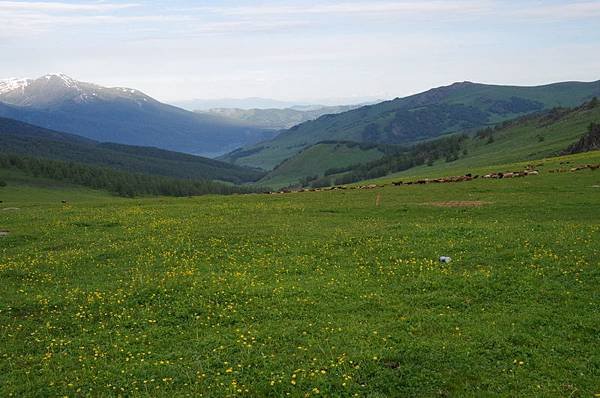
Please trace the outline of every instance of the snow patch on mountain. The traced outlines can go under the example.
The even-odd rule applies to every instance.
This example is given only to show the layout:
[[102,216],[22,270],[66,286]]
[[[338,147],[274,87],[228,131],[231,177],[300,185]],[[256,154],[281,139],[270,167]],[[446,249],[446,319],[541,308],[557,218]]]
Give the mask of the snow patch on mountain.
[[0,94],[7,93],[18,89],[22,90],[30,84],[31,80],[29,79],[10,78],[8,79],[4,79],[0,80]]
[[70,77],[64,74],[60,73],[52,73],[54,74],[49,74],[44,76],[45,79],[50,80],[54,78],[60,79],[66,87],[73,88],[79,88],[78,86],[78,82]]

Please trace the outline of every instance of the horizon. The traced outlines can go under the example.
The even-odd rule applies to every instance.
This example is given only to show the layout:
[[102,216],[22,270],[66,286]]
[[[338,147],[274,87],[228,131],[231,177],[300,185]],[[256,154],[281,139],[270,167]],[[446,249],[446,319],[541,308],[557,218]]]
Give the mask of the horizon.
[[57,70],[76,79],[105,86],[135,88],[161,101],[170,103],[194,99],[250,98],[255,97],[300,102],[329,98],[371,98],[391,99],[466,80],[487,84],[533,86],[564,81],[595,81],[600,67],[600,35],[595,24],[600,14],[600,1],[509,1],[487,0],[367,1],[361,0],[331,1],[211,1],[193,2],[189,0],[137,2],[127,0],[99,1],[0,1],[0,16],[6,22],[0,32],[3,53],[12,55],[0,65],[0,77],[36,77]]
[[[231,101],[261,100],[285,103],[288,107],[299,106],[315,106],[319,105],[326,106],[357,105],[370,102],[376,103],[388,101],[398,98],[404,98],[438,88],[447,87],[457,84],[466,83],[494,86],[531,87],[537,87],[565,83],[591,83],[600,81],[600,79],[593,79],[589,80],[568,80],[548,82],[534,85],[504,84],[489,82],[485,82],[466,80],[449,82],[438,86],[428,88],[422,91],[410,93],[402,96],[381,97],[367,96],[360,96],[343,98],[339,97],[308,98],[294,99],[255,96],[241,97],[187,98],[172,100],[167,100],[157,99],[165,103],[181,107],[180,104],[195,101],[204,101],[208,102]],[[30,76],[12,76],[8,77],[0,76],[0,82],[14,80],[34,80],[49,76],[63,76],[79,82],[93,84],[99,84],[92,81],[86,81],[62,72],[53,72],[34,77]],[[126,86],[108,84],[109,85],[100,85],[107,88],[116,88],[137,89],[136,87],[124,85]],[[142,90],[138,90],[147,95],[150,95]],[[257,108],[267,109],[270,107],[258,107]]]

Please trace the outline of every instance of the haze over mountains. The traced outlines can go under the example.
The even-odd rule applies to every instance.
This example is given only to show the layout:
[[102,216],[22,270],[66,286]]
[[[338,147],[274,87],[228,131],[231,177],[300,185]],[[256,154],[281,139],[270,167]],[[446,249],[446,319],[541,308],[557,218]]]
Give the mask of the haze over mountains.
[[177,106],[190,111],[207,111],[211,109],[220,108],[254,109],[276,109],[289,108],[300,105],[309,105],[308,103],[285,101],[267,98],[253,97],[248,98],[233,98],[211,99],[194,99],[178,101],[173,101],[172,105]]
[[382,102],[378,97],[367,96],[363,97],[341,98],[322,98],[317,100],[305,101],[287,101],[268,98],[255,97],[243,98],[200,99],[196,99],[176,101],[172,101],[171,104],[191,111],[206,111],[219,108],[232,108],[248,110],[253,109],[288,109],[305,110],[314,109],[331,106],[356,105],[366,103]]
[[232,120],[235,123],[246,123],[259,128],[272,129],[278,130],[290,128],[301,123],[312,120],[326,114],[335,114],[358,108],[367,104],[361,104],[357,105],[325,106],[296,106],[291,108],[277,109],[251,109],[229,108],[216,108],[205,111],[195,111],[201,113],[214,115]]
[[137,90],[128,88],[108,88],[75,80],[63,74],[50,74],[37,79],[8,79],[0,82],[0,116],[11,118],[52,129],[79,135],[102,142],[112,142],[133,145],[153,146],[165,149],[214,157],[244,145],[249,145],[273,137],[274,133],[249,125],[211,115],[196,114],[158,101]]

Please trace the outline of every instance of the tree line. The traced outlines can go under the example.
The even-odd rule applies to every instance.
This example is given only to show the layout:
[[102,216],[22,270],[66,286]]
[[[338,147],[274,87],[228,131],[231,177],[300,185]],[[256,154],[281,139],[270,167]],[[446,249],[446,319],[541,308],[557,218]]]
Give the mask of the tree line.
[[158,195],[171,196],[192,196],[210,194],[218,194],[222,195],[263,192],[262,188],[229,185],[208,180],[188,180],[157,176],[122,172],[107,168],[89,166],[78,163],[44,159],[8,154],[0,154],[0,168],[17,170],[34,177],[47,178],[62,181],[95,189],[106,190],[118,196],[129,197]]
[[379,159],[365,163],[352,165],[346,167],[332,168],[325,171],[323,176],[309,176],[300,180],[301,186],[310,186],[316,188],[334,185],[343,185],[363,180],[381,177],[393,173],[406,170],[424,164],[431,164],[440,158],[448,162],[458,159],[461,153],[465,155],[464,142],[469,136],[463,134],[454,135],[417,144],[411,147],[389,146],[386,155]]

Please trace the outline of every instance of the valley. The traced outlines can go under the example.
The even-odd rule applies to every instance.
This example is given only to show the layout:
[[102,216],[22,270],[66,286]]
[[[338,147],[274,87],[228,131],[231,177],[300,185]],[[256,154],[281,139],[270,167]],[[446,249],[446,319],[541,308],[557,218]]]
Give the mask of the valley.
[[[102,141],[9,118],[0,118],[0,278],[0,393],[4,396],[470,396],[589,396],[597,393],[599,328],[596,319],[600,222],[600,152],[597,147],[600,106],[594,97],[597,83],[566,83],[528,91],[526,99],[499,100],[514,90],[494,88],[493,101],[477,97],[490,88],[466,84],[318,118],[283,131],[277,138],[235,150],[217,160],[155,147]],[[355,133],[375,120],[423,134],[403,136],[395,126],[385,134]],[[474,105],[488,107],[484,117],[471,119]],[[407,102],[409,110],[387,110]],[[11,111],[24,105],[4,104]],[[507,178],[524,170],[523,178]]]
[[0,397],[205,398],[600,398],[600,0],[441,0],[246,0],[240,1],[0,0]]

